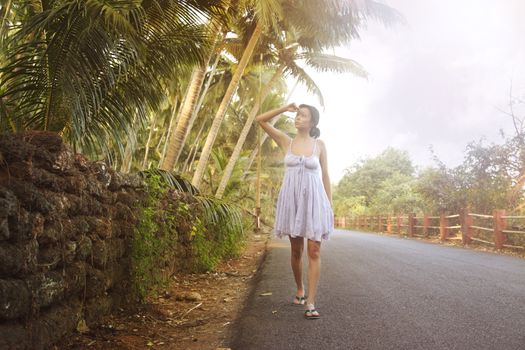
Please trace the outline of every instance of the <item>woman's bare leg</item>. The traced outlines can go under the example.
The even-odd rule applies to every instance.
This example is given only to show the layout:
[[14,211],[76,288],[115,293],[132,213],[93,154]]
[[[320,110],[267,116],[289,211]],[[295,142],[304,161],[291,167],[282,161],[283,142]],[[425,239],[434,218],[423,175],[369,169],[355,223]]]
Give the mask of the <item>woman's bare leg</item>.
[[309,261],[308,268],[308,287],[307,304],[315,304],[316,291],[320,275],[320,264],[321,266],[320,252],[321,242],[309,240],[307,242],[307,249]]
[[292,238],[290,235],[289,237],[291,244],[291,264],[297,288],[296,296],[304,296],[304,288],[302,276],[302,258],[304,247],[304,241],[303,237],[298,237]]

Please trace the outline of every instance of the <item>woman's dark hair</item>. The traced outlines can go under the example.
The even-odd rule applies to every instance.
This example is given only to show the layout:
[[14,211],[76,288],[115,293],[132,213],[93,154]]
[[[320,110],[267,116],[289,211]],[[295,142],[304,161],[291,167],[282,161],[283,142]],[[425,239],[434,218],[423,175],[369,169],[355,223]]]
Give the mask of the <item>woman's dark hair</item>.
[[320,130],[317,126],[319,122],[320,115],[318,110],[313,106],[305,104],[301,104],[300,103],[299,108],[306,108],[310,111],[311,119],[313,126],[310,131],[309,135],[317,139],[320,135]]

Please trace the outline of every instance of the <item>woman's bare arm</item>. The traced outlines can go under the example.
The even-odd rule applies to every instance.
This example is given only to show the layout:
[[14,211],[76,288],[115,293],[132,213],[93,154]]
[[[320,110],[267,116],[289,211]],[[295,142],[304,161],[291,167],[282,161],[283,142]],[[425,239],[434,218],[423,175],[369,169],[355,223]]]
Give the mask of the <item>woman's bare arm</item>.
[[330,204],[333,208],[332,202],[332,198],[330,178],[329,179],[327,160],[327,154],[326,147],[323,141],[319,140],[317,141],[320,146],[320,154],[319,158],[322,171],[322,180],[325,191],[330,202]]
[[290,137],[286,134],[280,130],[272,126],[269,121],[275,117],[285,112],[296,112],[298,109],[294,102],[286,106],[266,112],[257,116],[256,119],[259,124],[266,132],[280,147],[284,151],[286,150],[290,142]]

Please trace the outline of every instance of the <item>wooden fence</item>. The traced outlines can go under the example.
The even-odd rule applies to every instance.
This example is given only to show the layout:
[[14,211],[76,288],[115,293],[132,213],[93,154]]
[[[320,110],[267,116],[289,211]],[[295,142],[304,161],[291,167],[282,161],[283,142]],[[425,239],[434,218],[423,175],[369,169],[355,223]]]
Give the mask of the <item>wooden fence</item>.
[[448,239],[461,239],[464,245],[474,241],[492,245],[497,249],[505,248],[525,249],[525,216],[506,215],[506,211],[501,209],[494,210],[492,215],[471,213],[468,209],[463,209],[460,214],[447,215],[443,213],[438,216],[424,215],[419,217],[414,214],[391,216],[383,215],[369,216],[335,217],[335,227],[349,228],[358,230],[384,232],[390,234],[406,235],[410,237],[429,237],[437,234],[442,242]]

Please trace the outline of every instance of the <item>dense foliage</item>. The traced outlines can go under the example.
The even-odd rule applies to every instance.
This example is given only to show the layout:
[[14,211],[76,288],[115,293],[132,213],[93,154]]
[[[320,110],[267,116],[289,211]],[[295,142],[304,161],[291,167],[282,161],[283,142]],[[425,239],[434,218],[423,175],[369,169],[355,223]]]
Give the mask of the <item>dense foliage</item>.
[[142,173],[148,186],[148,196],[141,206],[141,219],[134,233],[132,245],[133,284],[139,297],[144,297],[165,287],[171,276],[178,271],[202,272],[214,269],[221,259],[238,256],[244,243],[245,227],[249,229],[250,223],[244,223],[240,207],[196,194],[188,182],[169,173],[160,171],[147,171]]
[[407,153],[399,150],[388,149],[378,156],[363,160],[348,169],[346,174],[336,187],[334,198],[336,215],[345,216],[364,214],[383,214],[430,213],[437,214],[443,211],[449,213],[458,213],[464,207],[478,213],[491,214],[493,209],[499,208],[514,212],[522,211],[524,202],[523,185],[525,171],[524,136],[519,133],[512,137],[504,138],[500,144],[487,144],[483,140],[469,143],[466,148],[462,164],[451,168],[435,157],[436,165],[418,170],[414,167]]

